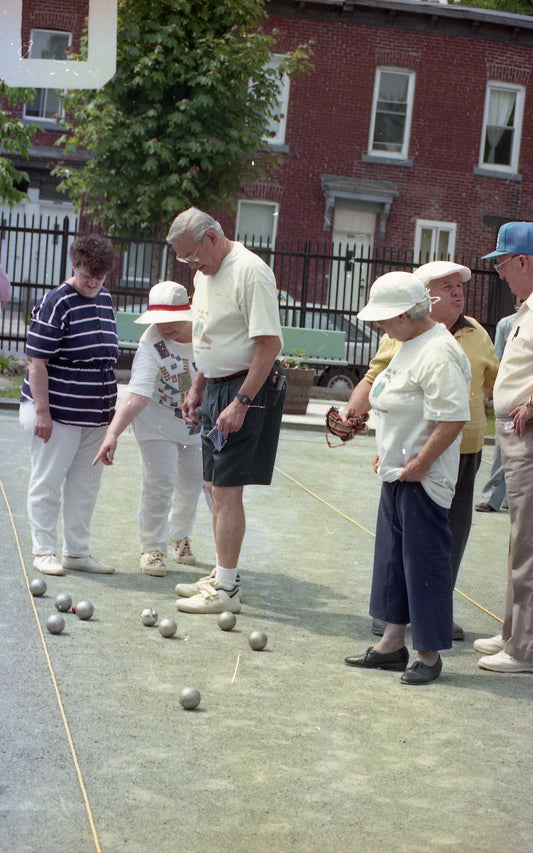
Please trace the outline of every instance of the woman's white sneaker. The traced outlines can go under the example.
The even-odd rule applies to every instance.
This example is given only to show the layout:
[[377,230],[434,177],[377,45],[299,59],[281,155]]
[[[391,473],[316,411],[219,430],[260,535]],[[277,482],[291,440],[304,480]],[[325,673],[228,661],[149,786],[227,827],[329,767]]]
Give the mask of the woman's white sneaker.
[[33,567],[38,571],[44,574],[57,576],[65,574],[63,567],[57,559],[55,554],[46,554],[44,555],[35,555],[33,562]]
[[180,540],[170,539],[169,541],[172,548],[172,551],[177,562],[184,564],[191,565],[196,563],[196,558],[192,550],[190,539],[186,537]]
[[157,577],[164,577],[167,571],[165,561],[165,553],[158,551],[152,552],[145,552],[141,554],[140,563],[141,572]]

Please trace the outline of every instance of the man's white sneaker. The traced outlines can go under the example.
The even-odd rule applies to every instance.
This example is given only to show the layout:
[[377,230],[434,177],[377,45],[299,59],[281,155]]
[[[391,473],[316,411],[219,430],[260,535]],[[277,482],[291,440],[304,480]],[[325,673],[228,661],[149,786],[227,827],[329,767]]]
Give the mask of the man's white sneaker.
[[166,574],[165,554],[160,551],[156,551],[152,552],[142,552],[140,560],[140,568],[141,572],[157,577],[164,577]]
[[80,571],[98,574],[111,574],[115,572],[114,568],[103,563],[97,559],[89,555],[87,556],[77,557],[63,556],[63,568],[69,570]]
[[65,574],[63,567],[57,559],[55,554],[46,554],[44,555],[35,555],[33,562],[33,567],[38,571],[44,574],[57,576]]
[[497,672],[506,673],[533,673],[533,661],[520,660],[509,655],[503,650],[495,654],[483,657],[478,660],[478,666],[485,669]]
[[178,610],[183,612],[204,614],[205,613],[220,613],[228,611],[234,613],[239,613],[241,609],[240,590],[238,584],[229,591],[211,582],[203,585],[198,593],[188,598],[179,598],[176,602],[176,606]]
[[192,550],[190,539],[185,536],[182,540],[169,539],[173,554],[177,562],[184,564],[191,565],[196,563],[196,558]]
[[501,633],[490,638],[482,639],[478,639],[474,641],[473,646],[476,651],[485,655],[491,655],[495,654],[503,649],[505,645],[505,641],[503,639]]
[[[187,598],[191,597],[199,593],[203,586],[213,582],[216,576],[216,569],[213,569],[210,575],[202,577],[194,583],[189,584],[181,583],[176,584],[175,589],[176,594],[180,597]],[[236,581],[237,585],[240,585],[240,574],[237,572]],[[242,592],[241,594],[241,601],[242,599]]]

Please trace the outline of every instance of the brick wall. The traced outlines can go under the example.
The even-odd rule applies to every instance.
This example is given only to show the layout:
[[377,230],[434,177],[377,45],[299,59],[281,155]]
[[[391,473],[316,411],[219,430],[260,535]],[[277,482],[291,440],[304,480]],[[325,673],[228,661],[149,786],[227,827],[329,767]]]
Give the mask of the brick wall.
[[[344,21],[278,15],[269,18],[269,25],[281,32],[277,49],[280,53],[308,40],[314,40],[314,73],[297,76],[291,83],[286,138],[290,149],[272,187],[247,188],[245,196],[279,200],[278,236],[330,240],[332,232],[324,229],[325,200],[321,185],[322,174],[392,182],[400,192],[393,202],[383,237],[376,233],[375,246],[380,250],[385,247],[413,249],[416,219],[427,219],[457,223],[456,256],[470,258],[491,250],[497,229],[483,224],[484,216],[533,219],[533,87],[531,77],[532,49],[505,42],[451,36],[446,34],[357,25]],[[362,162],[362,155],[367,153],[375,72],[380,64],[416,71],[415,95],[409,149],[413,167]],[[527,85],[519,169],[523,181],[473,175],[479,156],[486,86],[488,79]]]

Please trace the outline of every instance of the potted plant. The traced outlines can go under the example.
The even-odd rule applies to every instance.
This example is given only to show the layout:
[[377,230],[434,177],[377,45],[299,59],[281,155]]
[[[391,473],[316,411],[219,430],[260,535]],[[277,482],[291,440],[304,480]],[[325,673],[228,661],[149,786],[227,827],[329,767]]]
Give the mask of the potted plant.
[[309,401],[315,373],[314,369],[308,366],[305,361],[305,354],[303,350],[294,350],[290,356],[283,359],[282,363],[286,369],[287,383],[287,388],[284,409],[285,414],[297,415],[306,413]]

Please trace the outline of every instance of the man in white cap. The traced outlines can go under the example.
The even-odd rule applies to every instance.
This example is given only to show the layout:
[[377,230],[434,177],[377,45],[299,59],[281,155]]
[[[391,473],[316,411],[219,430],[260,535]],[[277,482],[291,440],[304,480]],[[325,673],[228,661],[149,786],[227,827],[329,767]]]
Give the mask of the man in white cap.
[[[470,409],[470,421],[463,427],[460,451],[459,472],[454,496],[449,513],[450,528],[452,533],[452,553],[451,558],[454,586],[468,538],[472,520],[475,477],[480,465],[486,425],[484,402],[486,396],[491,392],[498,370],[498,362],[490,336],[474,318],[464,315],[464,284],[470,280],[472,271],[467,267],[450,261],[432,261],[418,268],[415,273],[423,282],[434,299],[431,316],[433,320],[444,324],[460,345],[469,359],[472,376],[469,401]],[[386,366],[402,344],[384,335],[379,348],[364,377],[355,388],[345,411],[352,410],[356,415],[368,411],[370,391],[375,378]],[[453,640],[464,640],[464,632],[461,626],[454,622],[453,629]],[[372,627],[375,633],[381,633],[383,626],[375,619]]]
[[497,260],[495,268],[501,278],[506,280],[516,299],[523,301],[516,314],[503,354],[493,396],[496,419],[496,431],[500,444],[507,489],[511,525],[508,562],[508,581],[502,633],[493,637],[475,641],[474,648],[484,655],[478,662],[481,668],[504,673],[533,672],[533,525],[531,521],[531,509],[533,502],[533,222],[511,222],[503,225],[499,230],[496,250],[484,257]]

